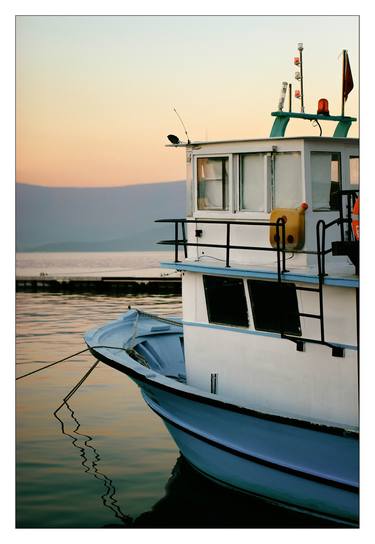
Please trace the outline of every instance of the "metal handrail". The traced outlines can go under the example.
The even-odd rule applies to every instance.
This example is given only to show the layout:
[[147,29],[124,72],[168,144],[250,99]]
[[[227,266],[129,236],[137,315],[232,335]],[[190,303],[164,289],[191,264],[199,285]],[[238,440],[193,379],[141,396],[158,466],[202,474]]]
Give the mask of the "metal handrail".
[[[155,221],[161,223],[174,223],[175,227],[175,236],[174,240],[166,240],[158,242],[160,244],[175,246],[175,262],[180,262],[178,258],[178,251],[180,246],[184,247],[184,251],[185,259],[187,256],[187,246],[221,248],[226,250],[226,255],[225,260],[227,269],[230,267],[230,253],[231,249],[244,250],[270,251],[277,252],[277,260],[278,278],[281,279],[281,274],[287,272],[286,265],[286,253],[287,251],[285,242],[286,238],[284,219],[280,218],[275,222],[265,221],[245,221],[208,219],[210,220],[178,218],[179,219],[160,219]],[[338,225],[340,228],[340,233],[341,241],[345,241],[344,224],[351,225],[351,210],[355,200],[358,195],[359,190],[344,190],[337,193],[340,197],[339,213],[339,217],[327,223],[322,219],[317,222],[316,227],[316,233],[317,251],[294,251],[294,253],[309,254],[317,255],[318,275],[319,278],[323,278],[326,274],[325,260],[326,255],[332,252],[332,248],[326,250],[326,232],[331,226]],[[272,247],[246,246],[240,245],[231,245],[230,241],[232,225],[261,226],[276,227],[276,248]],[[217,224],[226,225],[226,244],[214,244],[194,242],[188,242],[186,237],[185,224]],[[347,217],[344,217],[342,197],[347,197]],[[349,227],[346,233],[348,242],[353,240],[353,235]],[[178,227],[181,223],[182,233],[182,240],[178,239]]]
[[[326,250],[326,231],[334,225],[338,225],[340,229],[341,242],[347,241],[349,242],[353,241],[353,233],[349,227],[347,231],[347,240],[345,240],[344,225],[345,224],[351,225],[351,210],[355,200],[358,195],[358,191],[354,190],[345,190],[338,193],[340,197],[339,216],[340,217],[327,223],[322,219],[317,222],[316,227],[317,257],[319,288],[319,310],[320,322],[321,342],[325,344],[324,317],[323,284],[325,275],[327,275],[325,265],[325,258],[327,254],[332,253],[332,247]],[[345,218],[343,212],[342,197],[347,196],[347,210],[348,214]]]
[[[286,237],[285,220],[279,217],[276,222],[264,221],[242,221],[220,220],[208,220],[177,218],[179,219],[161,219],[154,221],[160,223],[173,223],[175,236],[174,240],[165,240],[158,242],[158,244],[167,245],[174,245],[175,249],[175,262],[181,262],[178,258],[178,251],[180,246],[184,247],[184,251],[185,259],[187,256],[187,246],[198,247],[208,247],[226,249],[226,268],[230,268],[230,253],[231,249],[244,250],[272,251],[277,253],[277,265],[278,281],[281,281],[281,275],[289,270],[286,269]],[[231,245],[230,241],[231,235],[231,225],[263,226],[276,228],[276,248],[271,247]],[[219,224],[226,225],[226,244],[218,244],[191,242],[187,241],[185,229],[185,224]],[[181,241],[178,236],[178,227],[181,223],[182,233]]]
[[[276,222],[264,221],[209,220],[178,218],[180,219],[160,219],[155,222],[174,223],[175,227],[175,239],[160,241],[159,244],[175,245],[175,262],[179,262],[178,255],[179,246],[183,246],[185,258],[187,257],[187,247],[209,247],[225,249],[225,258],[226,268],[230,268],[230,253],[231,249],[266,251],[272,251],[277,253],[277,272],[278,282],[282,282],[282,276],[286,271],[286,235],[285,220],[279,217]],[[309,339],[282,334],[282,336],[297,343],[297,350],[305,342],[321,343],[331,347],[336,356],[342,356],[342,349],[335,346],[325,340],[323,286],[326,274],[326,255],[332,252],[332,247],[326,250],[326,231],[334,225],[340,226],[340,241],[345,242],[344,224],[351,225],[351,210],[358,193],[357,189],[337,192],[340,197],[339,212],[339,217],[327,223],[321,218],[316,225],[316,251],[297,251],[303,254],[315,254],[317,258],[318,278],[318,289],[305,288],[297,287],[301,289],[319,292],[319,315],[303,313],[299,315],[320,320],[320,340]],[[270,247],[231,245],[231,225],[264,226],[276,228],[276,248]],[[219,224],[226,225],[226,244],[187,242],[185,224]],[[342,201],[345,196],[347,197],[347,217],[344,217],[343,205]],[[347,229],[347,241],[353,241],[353,235],[350,228]],[[178,227],[181,223],[182,233],[182,241],[178,237]]]
[[[340,196],[339,217],[327,223],[322,219],[317,222],[316,229],[317,250],[318,266],[318,276],[327,276],[325,268],[325,256],[332,252],[332,248],[326,250],[326,232],[331,226],[338,225],[340,228],[340,232],[341,242],[348,241],[353,241],[354,238],[352,230],[348,227],[346,234],[346,239],[345,241],[344,225],[346,224],[350,226],[352,222],[352,216],[351,211],[355,201],[358,196],[359,192],[358,190],[343,190],[338,192],[338,196]],[[342,199],[345,195],[347,198],[347,203],[346,207],[347,211],[347,217],[344,217]]]

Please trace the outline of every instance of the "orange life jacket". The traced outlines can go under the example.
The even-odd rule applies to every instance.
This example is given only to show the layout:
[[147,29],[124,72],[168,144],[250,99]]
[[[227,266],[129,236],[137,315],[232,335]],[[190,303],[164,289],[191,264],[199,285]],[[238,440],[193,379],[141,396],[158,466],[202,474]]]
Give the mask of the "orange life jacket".
[[359,241],[359,197],[358,197],[355,202],[352,212],[352,228],[355,239]]

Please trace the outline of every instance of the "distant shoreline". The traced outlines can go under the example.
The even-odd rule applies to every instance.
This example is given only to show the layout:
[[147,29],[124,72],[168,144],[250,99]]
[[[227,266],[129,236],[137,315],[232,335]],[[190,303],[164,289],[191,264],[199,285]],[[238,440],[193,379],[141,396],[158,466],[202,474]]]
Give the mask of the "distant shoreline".
[[75,249],[24,249],[15,251],[16,254],[21,254],[25,253],[29,254],[38,253],[89,253],[149,253],[170,252],[174,250],[170,247],[168,248],[164,247],[163,249],[126,249],[120,250],[102,249],[104,250],[97,249],[93,250]]

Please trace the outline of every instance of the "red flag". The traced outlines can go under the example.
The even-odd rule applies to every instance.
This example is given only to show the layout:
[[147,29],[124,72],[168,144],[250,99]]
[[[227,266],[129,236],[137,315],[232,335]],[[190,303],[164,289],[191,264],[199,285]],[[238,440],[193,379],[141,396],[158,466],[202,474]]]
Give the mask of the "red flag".
[[349,94],[353,88],[354,86],[348,55],[347,51],[344,51],[344,60],[343,81],[343,95],[344,101],[346,101]]

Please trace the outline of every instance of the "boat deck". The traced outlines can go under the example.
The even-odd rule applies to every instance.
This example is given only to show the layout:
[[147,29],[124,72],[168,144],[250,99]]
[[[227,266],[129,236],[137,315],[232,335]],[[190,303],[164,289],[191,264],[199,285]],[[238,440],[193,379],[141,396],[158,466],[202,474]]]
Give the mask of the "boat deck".
[[[275,262],[260,265],[252,264],[239,264],[232,262],[230,267],[226,267],[224,262],[217,261],[213,262],[201,258],[198,260],[191,260],[187,259],[181,262],[162,262],[161,267],[169,269],[173,267],[178,271],[187,271],[221,275],[238,276],[250,278],[267,279],[278,279],[277,266]],[[353,287],[355,288],[359,286],[359,276],[355,274],[355,269],[352,264],[339,262],[327,262],[326,267],[326,275],[323,282],[326,285],[332,285],[344,287]],[[283,281],[303,282],[307,283],[318,284],[319,282],[318,270],[317,266],[312,266],[294,265],[291,259],[286,261],[287,272],[282,274]]]

